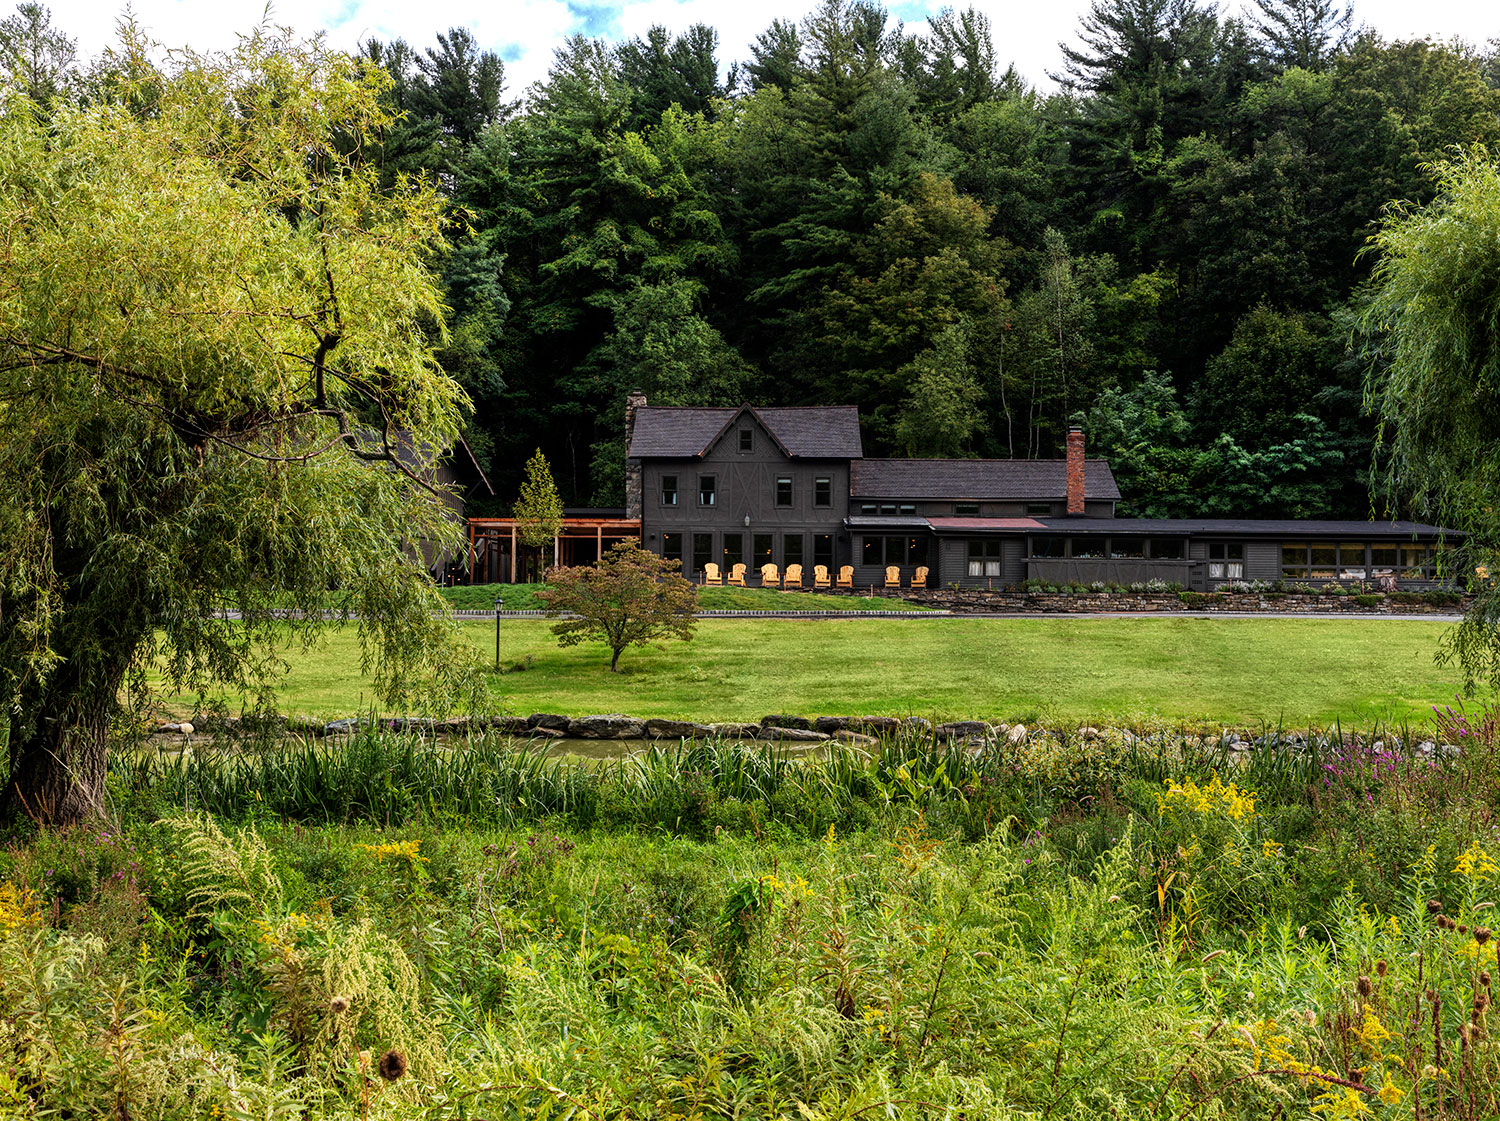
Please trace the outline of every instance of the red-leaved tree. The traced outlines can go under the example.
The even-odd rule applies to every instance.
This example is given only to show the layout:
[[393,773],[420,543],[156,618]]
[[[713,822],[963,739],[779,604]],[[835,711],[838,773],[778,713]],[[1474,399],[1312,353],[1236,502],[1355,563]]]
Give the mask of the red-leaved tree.
[[661,645],[661,640],[675,638],[687,641],[693,637],[697,599],[695,586],[678,573],[682,562],[665,559],[628,541],[614,545],[596,565],[550,568],[546,578],[551,587],[538,593],[551,617],[562,617],[551,627],[563,647],[593,640],[603,641],[612,651],[610,669],[617,673],[619,657],[628,646]]

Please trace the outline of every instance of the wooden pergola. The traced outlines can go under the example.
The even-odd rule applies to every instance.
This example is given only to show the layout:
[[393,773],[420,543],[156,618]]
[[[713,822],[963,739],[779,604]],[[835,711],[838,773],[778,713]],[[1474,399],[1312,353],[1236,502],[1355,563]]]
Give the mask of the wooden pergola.
[[[576,563],[577,545],[586,542],[593,545],[594,559],[602,557],[607,545],[623,540],[639,540],[641,533],[641,519],[565,516],[553,542],[553,556],[558,564]],[[469,542],[468,569],[470,584],[478,582],[476,575],[481,561],[487,572],[495,566],[494,556],[505,553],[503,545],[508,543],[508,573],[494,572],[495,582],[516,583],[520,544],[516,520],[512,518],[469,518],[468,523]]]

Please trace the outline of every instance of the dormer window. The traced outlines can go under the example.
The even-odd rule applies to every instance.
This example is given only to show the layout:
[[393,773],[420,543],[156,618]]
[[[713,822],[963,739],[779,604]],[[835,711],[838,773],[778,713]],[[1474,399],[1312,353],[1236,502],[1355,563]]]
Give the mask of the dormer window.
[[753,451],[753,430],[748,428],[739,429],[739,449],[741,453]]

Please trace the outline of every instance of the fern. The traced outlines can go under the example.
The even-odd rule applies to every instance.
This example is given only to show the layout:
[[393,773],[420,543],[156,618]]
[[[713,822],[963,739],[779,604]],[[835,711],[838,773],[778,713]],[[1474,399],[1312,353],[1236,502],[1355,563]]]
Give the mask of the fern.
[[251,825],[241,829],[231,837],[208,814],[198,813],[169,823],[182,854],[181,872],[191,906],[190,915],[203,916],[225,908],[242,918],[280,912],[283,902],[283,888],[266,845]]

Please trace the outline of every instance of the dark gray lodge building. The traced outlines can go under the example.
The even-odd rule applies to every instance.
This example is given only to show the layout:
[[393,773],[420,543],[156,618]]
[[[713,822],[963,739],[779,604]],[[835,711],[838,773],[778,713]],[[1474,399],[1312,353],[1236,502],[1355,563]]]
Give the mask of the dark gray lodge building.
[[645,548],[682,561],[684,573],[699,578],[710,561],[727,574],[737,562],[746,564],[749,584],[758,584],[761,565],[803,565],[805,586],[812,587],[814,566],[852,566],[854,587],[883,586],[888,566],[897,566],[904,587],[920,567],[928,568],[927,586],[1005,587],[1033,578],[1055,583],[1170,581],[1198,591],[1234,581],[1367,581],[1417,587],[1436,581],[1434,551],[1445,531],[1411,522],[1120,519],[1113,516],[1120,494],[1107,461],[1085,458],[1083,432],[1070,432],[1064,460],[864,459],[857,412],[853,407],[753,408],[650,407],[639,393],[627,401],[627,505],[621,525],[637,524]]

